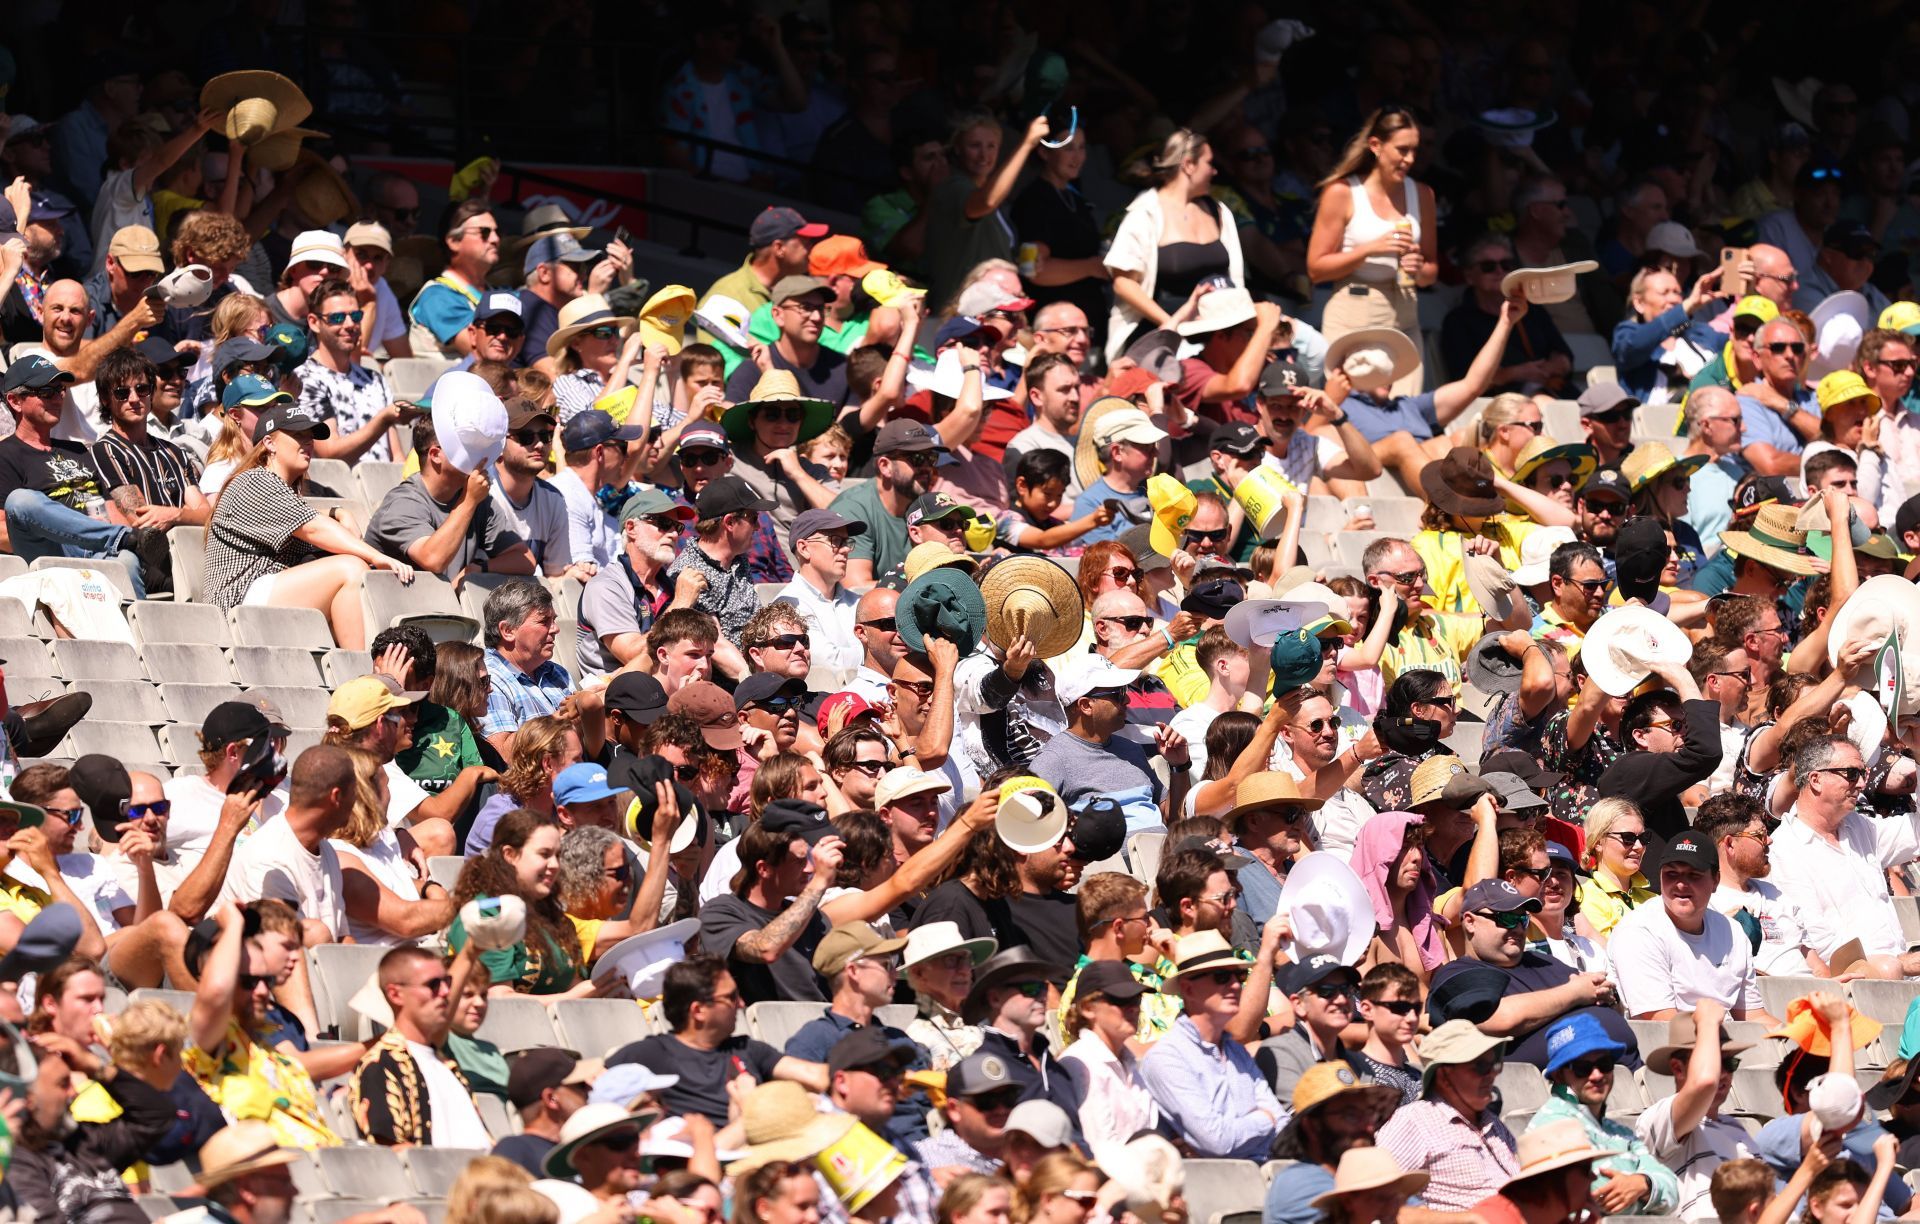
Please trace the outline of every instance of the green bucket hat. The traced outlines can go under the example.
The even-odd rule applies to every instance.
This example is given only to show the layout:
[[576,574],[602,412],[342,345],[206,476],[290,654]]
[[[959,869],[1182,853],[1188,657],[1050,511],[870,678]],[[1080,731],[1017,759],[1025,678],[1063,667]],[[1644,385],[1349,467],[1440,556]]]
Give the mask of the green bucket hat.
[[971,654],[977,647],[985,631],[987,614],[984,596],[971,575],[954,567],[941,567],[926,572],[905,587],[899,596],[896,612],[898,632],[904,644],[912,651],[924,653],[927,636],[948,639],[956,644],[962,657]]

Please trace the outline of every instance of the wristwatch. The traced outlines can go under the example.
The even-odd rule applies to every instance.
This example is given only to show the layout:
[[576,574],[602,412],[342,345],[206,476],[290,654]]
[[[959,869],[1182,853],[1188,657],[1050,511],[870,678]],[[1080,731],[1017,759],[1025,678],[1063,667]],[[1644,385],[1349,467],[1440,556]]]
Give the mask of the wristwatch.
[[1339,416],[1330,419],[1330,424],[1337,428],[1347,425],[1350,421],[1350,416],[1342,411]]

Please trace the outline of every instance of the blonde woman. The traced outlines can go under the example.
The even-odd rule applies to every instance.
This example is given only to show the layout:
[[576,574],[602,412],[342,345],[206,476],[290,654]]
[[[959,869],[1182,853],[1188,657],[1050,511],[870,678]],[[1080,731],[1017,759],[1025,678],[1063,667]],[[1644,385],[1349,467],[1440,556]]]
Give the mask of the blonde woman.
[[532,1188],[534,1178],[522,1167],[502,1157],[482,1156],[471,1161],[449,1190],[446,1205],[446,1224],[559,1224],[559,1212],[553,1201]]
[[[1350,332],[1370,327],[1392,327],[1410,338],[1418,350],[1422,344],[1415,289],[1433,284],[1438,273],[1437,214],[1432,189],[1413,180],[1411,171],[1420,148],[1421,129],[1410,111],[1390,106],[1369,115],[1333,169],[1321,181],[1319,203],[1307,253],[1307,271],[1316,283],[1332,284],[1332,296],[1325,309],[1320,330],[1329,343]],[[1412,395],[1420,391],[1421,373],[1416,369],[1393,384],[1391,395]]]
[[[345,747],[355,771],[356,791],[351,819],[341,835],[331,840],[342,870],[348,933],[356,943],[379,945],[410,943],[445,927],[453,913],[445,890],[423,880],[424,856],[408,829],[388,823],[389,789],[381,758],[363,748]],[[419,904],[429,899],[440,904]]]
[[208,322],[211,335],[201,346],[199,356],[194,365],[185,398],[189,412],[218,402],[226,382],[240,372],[256,372],[276,376],[269,354],[250,360],[232,361],[223,369],[215,364],[224,356],[232,358],[232,350],[222,355],[221,348],[238,337],[259,342],[272,321],[264,300],[249,293],[236,292],[226,296],[214,307]]
[[[1014,1190],[1012,1184],[1002,1177],[976,1173],[964,1173],[949,1182],[938,1204],[935,1217],[937,1224],[1010,1224]],[[737,1220],[735,1224],[751,1224]]]
[[1471,445],[1485,454],[1501,477],[1511,479],[1519,465],[1522,452],[1544,432],[1544,419],[1540,407],[1530,396],[1509,392],[1493,397],[1472,427]]
[[616,315],[603,296],[587,293],[567,304],[560,314],[559,325],[547,341],[546,352],[556,365],[551,389],[561,426],[606,394],[627,385],[629,372],[641,349],[641,335],[632,316]]
[[1583,864],[1591,875],[1580,885],[1577,895],[1579,911],[1576,930],[1603,944],[1623,916],[1637,906],[1659,896],[1640,869],[1646,852],[1647,836],[1645,823],[1639,808],[1629,800],[1612,798],[1599,800],[1588,809],[1584,822],[1585,848]]
[[389,570],[412,582],[413,567],[378,551],[331,517],[319,513],[295,492],[308,472],[316,438],[328,436],[328,424],[293,403],[284,393],[276,393],[270,403],[262,406],[252,449],[217,498],[208,529],[206,548],[206,600],[222,608],[250,605],[314,608],[326,616],[336,643],[344,649],[364,650],[367,641],[359,589],[360,579],[371,569]]
[[1223,205],[1209,195],[1215,173],[1212,151],[1204,135],[1182,128],[1169,135],[1151,164],[1153,186],[1130,203],[1104,262],[1113,283],[1114,303],[1110,316],[1106,349],[1109,362],[1120,357],[1131,342],[1149,332],[1169,325],[1198,285],[1220,276],[1238,288],[1246,282],[1236,223]]
[[1044,116],[1032,120],[1017,145],[1002,164],[1003,132],[997,120],[985,111],[965,114],[954,123],[949,140],[949,159],[953,172],[931,192],[925,208],[927,218],[925,258],[932,304],[943,308],[956,297],[971,268],[988,259],[1010,260],[1014,254],[1012,225],[1000,210],[1007,203],[1030,154],[1050,129]]
[[1089,1224],[1103,1179],[1099,1171],[1072,1151],[1055,1151],[1037,1161],[1022,1185],[1017,1188],[1011,1206],[1013,1224]]

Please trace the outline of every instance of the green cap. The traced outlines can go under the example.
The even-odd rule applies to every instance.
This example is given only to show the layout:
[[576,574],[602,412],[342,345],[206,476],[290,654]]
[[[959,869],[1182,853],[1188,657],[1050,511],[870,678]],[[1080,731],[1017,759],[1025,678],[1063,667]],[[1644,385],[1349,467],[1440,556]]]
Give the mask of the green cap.
[[691,522],[697,517],[693,509],[677,501],[658,488],[648,486],[633,494],[622,506],[619,517],[622,523],[638,518],[662,514],[672,514],[684,521]]

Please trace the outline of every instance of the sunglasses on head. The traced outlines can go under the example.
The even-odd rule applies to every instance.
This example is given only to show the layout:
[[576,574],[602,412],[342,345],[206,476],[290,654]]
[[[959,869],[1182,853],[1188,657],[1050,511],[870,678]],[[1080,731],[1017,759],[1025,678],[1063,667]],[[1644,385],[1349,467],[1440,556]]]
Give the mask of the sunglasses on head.
[[123,402],[136,395],[143,399],[151,396],[155,385],[151,382],[137,382],[139,383],[117,385],[111,390],[116,401]]
[[1525,926],[1529,920],[1529,916],[1523,909],[1503,912],[1476,911],[1476,916],[1493,923],[1503,930],[1512,931]]
[[683,467],[693,466],[698,467],[712,466],[721,463],[726,457],[727,453],[719,450],[696,448],[679,452],[679,461]]
[[365,314],[364,310],[357,309],[350,311],[338,311],[326,313],[320,316],[325,323],[331,326],[340,326],[350,321],[355,324],[362,323]]

